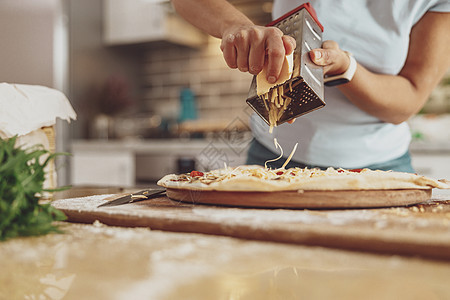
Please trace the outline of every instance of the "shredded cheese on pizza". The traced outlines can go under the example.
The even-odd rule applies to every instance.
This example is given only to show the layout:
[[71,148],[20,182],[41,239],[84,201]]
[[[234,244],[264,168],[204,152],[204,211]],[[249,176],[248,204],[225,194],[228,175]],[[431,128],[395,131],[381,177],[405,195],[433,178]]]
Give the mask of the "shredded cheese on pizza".
[[415,174],[399,172],[363,169],[346,170],[341,168],[337,169],[330,167],[326,170],[303,168],[293,168],[285,169],[297,149],[297,142],[282,167],[277,169],[271,169],[267,167],[267,163],[281,159],[283,155],[283,151],[278,141],[274,139],[275,148],[280,150],[280,156],[275,159],[266,161],[265,167],[253,165],[249,166],[227,167],[206,172],[193,171],[189,173],[177,175],[173,174],[167,175],[160,179],[157,184],[164,187],[174,189],[230,191],[252,191],[263,192],[286,191],[320,190],[324,191],[341,190],[381,190],[404,189],[428,189],[435,188],[450,189],[450,185],[448,183]]
[[173,174],[167,175],[158,181],[158,185],[175,189],[208,190],[227,191],[258,191],[262,192],[316,190],[377,190],[400,189],[423,189],[440,188],[449,189],[450,185],[436,180],[415,174],[399,172],[373,170],[367,169],[357,170],[335,169],[330,167],[326,170],[304,168],[274,169],[268,169],[261,166],[241,166],[233,168],[218,169],[192,176],[188,173],[177,175]]

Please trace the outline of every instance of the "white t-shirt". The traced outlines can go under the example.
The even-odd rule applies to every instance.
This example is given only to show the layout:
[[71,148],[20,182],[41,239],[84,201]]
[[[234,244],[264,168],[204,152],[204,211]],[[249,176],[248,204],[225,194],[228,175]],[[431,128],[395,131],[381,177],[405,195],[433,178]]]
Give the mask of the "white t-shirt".
[[[314,165],[354,168],[383,162],[400,157],[407,151],[410,141],[410,131],[407,123],[396,125],[386,123],[356,107],[335,87],[325,87],[325,107],[298,118],[294,124],[284,124],[275,128],[272,135],[268,133],[268,127],[259,116],[253,114],[251,123],[254,136],[261,143],[274,152],[278,153],[273,144],[273,138],[275,137],[288,154],[297,141],[299,146],[292,160]],[[450,12],[450,0],[310,0],[324,29],[323,40],[332,40],[337,41],[341,49],[351,52],[359,63],[372,72],[395,75],[399,73],[405,62],[408,53],[409,37],[412,26],[428,11]],[[273,10],[274,20],[307,1],[289,0],[275,0]]]

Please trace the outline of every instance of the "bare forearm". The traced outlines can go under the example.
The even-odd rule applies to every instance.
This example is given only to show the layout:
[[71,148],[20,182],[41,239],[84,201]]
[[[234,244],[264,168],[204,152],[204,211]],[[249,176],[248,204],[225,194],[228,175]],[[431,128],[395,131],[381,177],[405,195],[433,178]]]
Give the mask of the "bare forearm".
[[359,65],[352,81],[339,89],[356,105],[362,109],[384,121],[392,123],[400,123],[408,119],[415,114],[423,107],[431,93],[450,66],[450,58],[448,54],[450,40],[447,29],[450,25],[450,13],[428,13],[412,28],[408,56],[402,71],[396,76],[376,74],[371,72]]
[[252,21],[247,18],[247,17],[225,0],[172,0],[172,2],[178,14],[179,14],[188,21],[200,29],[213,36],[221,39],[225,30],[228,26],[237,26],[241,25],[244,26],[253,25]]
[[421,94],[407,78],[400,76],[386,75],[376,74],[369,71],[359,64],[353,80],[349,83],[338,87],[347,97],[352,102],[361,109],[383,121],[396,124],[405,121],[418,112],[423,106],[427,99],[426,95]]
[[268,27],[255,25],[255,24],[226,0],[172,0],[173,5],[179,14],[195,26],[215,37],[222,39],[220,47],[227,65],[231,68],[256,75],[262,70],[264,66],[267,66],[267,80],[272,83],[276,82],[281,70],[285,55],[290,53],[294,50],[296,45],[295,41],[292,37],[283,35],[282,31],[275,27]]

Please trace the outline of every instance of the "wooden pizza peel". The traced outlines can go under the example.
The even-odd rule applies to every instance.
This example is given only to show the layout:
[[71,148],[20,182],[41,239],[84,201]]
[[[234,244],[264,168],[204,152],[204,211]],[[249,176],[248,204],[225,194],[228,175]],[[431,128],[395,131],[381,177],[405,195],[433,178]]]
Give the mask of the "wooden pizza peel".
[[70,222],[92,223],[96,221],[113,226],[138,227],[147,227],[154,230],[208,234],[228,236],[245,239],[329,247],[390,254],[415,255],[440,259],[450,259],[450,194],[434,198],[417,205],[406,207],[358,209],[286,209],[248,208],[190,203],[170,199],[165,196],[157,198],[119,206],[98,208],[99,205],[122,196],[122,194],[101,195],[78,198],[56,200],[51,204],[65,213]]
[[324,209],[335,208],[363,208],[386,207],[411,205],[431,199],[432,189],[409,189],[387,190],[362,190],[322,191],[302,190],[274,192],[206,191],[167,188],[166,194],[170,199],[189,203],[221,205],[245,207],[274,208]]

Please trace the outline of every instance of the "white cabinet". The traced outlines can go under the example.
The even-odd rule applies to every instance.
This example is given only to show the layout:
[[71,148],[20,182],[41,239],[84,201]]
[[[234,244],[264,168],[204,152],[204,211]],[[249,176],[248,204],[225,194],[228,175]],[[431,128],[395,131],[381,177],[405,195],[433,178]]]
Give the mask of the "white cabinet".
[[206,35],[188,23],[174,12],[169,1],[128,0],[104,0],[104,14],[103,18],[104,26],[104,42],[109,45],[121,45],[160,41],[164,41],[187,46],[196,47],[203,45],[206,40]]
[[[155,181],[170,173],[177,173],[179,168],[178,161],[182,159],[195,162],[195,169],[201,171],[222,168],[225,164],[229,166],[236,166],[245,164],[248,147],[248,143],[233,143],[229,141],[187,140],[147,140],[123,141],[118,140],[114,141],[73,141],[71,147],[72,156],[71,173],[71,184],[78,185],[120,186],[122,187],[133,186],[137,183]],[[449,145],[440,146],[412,144],[411,150],[412,164],[418,174],[438,179],[450,179],[450,149]]]
[[195,161],[195,169],[200,171],[221,168],[225,165],[232,166],[237,166],[245,163],[248,143],[239,144],[235,143],[220,141],[194,140],[147,140],[123,141],[118,140],[114,141],[73,141],[71,147],[72,156],[71,173],[71,185],[91,185],[127,187],[143,182],[156,181],[165,175],[178,172],[179,168],[178,163],[180,159]]
[[133,152],[121,151],[104,151],[100,148],[96,151],[73,151],[71,170],[71,183],[74,185],[88,185],[111,186],[131,187],[135,185],[135,158]]

